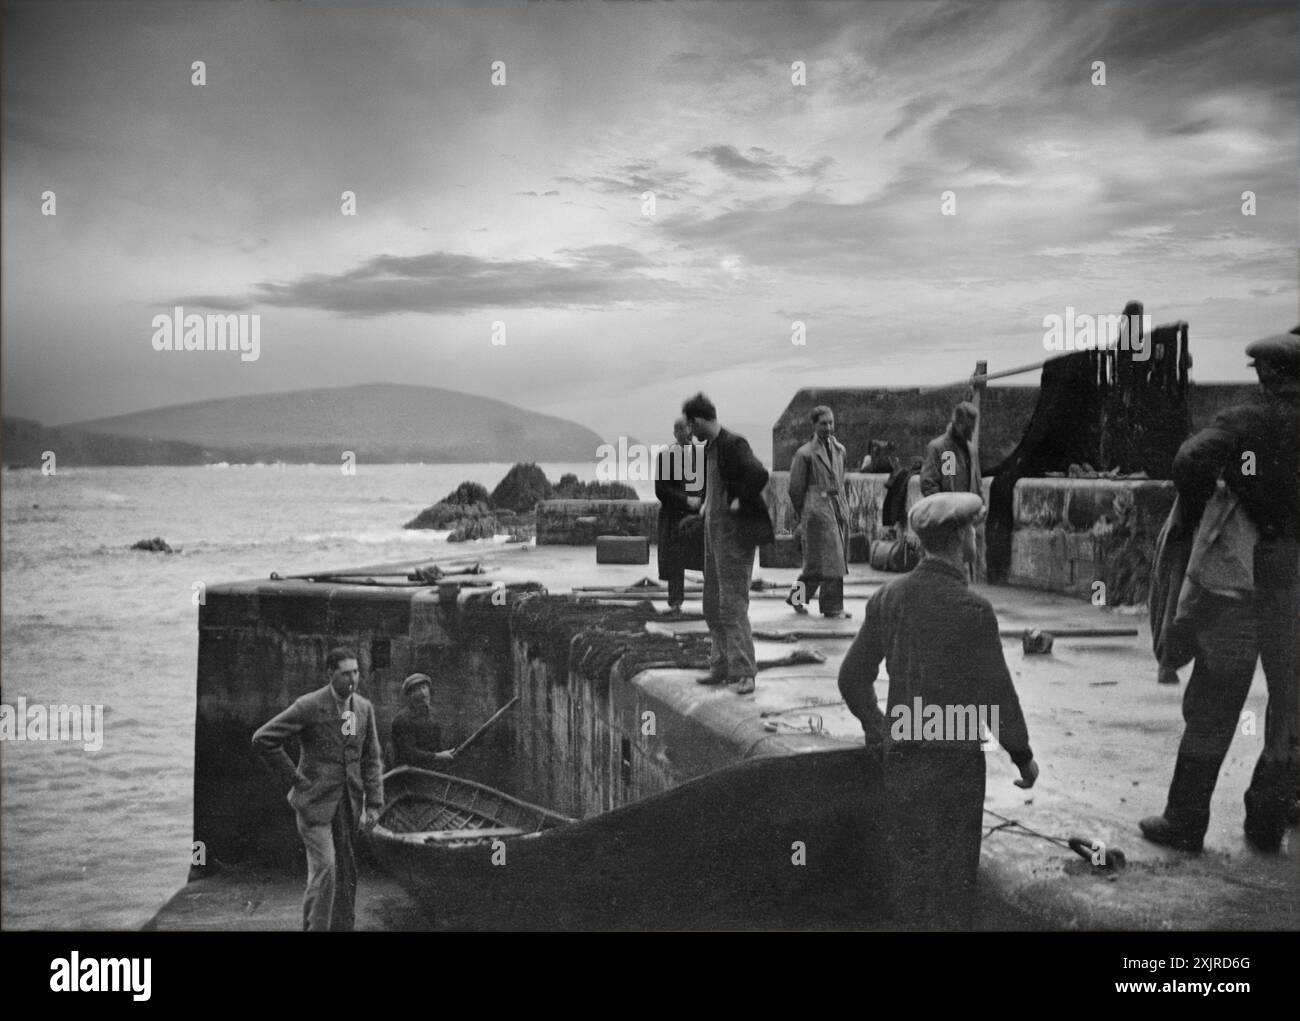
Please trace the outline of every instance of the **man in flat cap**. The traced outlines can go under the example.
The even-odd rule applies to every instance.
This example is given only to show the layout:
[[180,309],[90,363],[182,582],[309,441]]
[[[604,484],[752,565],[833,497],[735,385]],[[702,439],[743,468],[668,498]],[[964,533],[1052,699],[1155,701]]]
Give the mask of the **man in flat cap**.
[[405,706],[393,719],[391,731],[395,764],[435,770],[455,758],[455,750],[443,750],[440,727],[435,723],[431,709],[432,679],[425,673],[413,673],[404,680],[402,690]]
[[1245,835],[1254,848],[1277,852],[1300,786],[1300,699],[1297,672],[1300,667],[1300,565],[1298,561],[1300,525],[1300,334],[1297,330],[1260,339],[1246,347],[1262,387],[1253,401],[1221,411],[1209,427],[1185,440],[1174,459],[1172,474],[1184,511],[1193,529],[1221,477],[1259,532],[1253,558],[1254,591],[1241,600],[1207,592],[1197,616],[1195,665],[1183,699],[1184,730],[1164,813],[1141,820],[1142,834],[1152,842],[1199,852],[1208,827],[1212,794],[1251,686],[1257,659],[1261,659],[1269,693],[1263,744],[1246,797]]
[[802,536],[803,562],[799,578],[786,600],[798,613],[807,614],[806,605],[816,594],[822,615],[831,618],[852,616],[844,610],[844,578],[847,573],[849,512],[845,491],[846,449],[834,436],[835,424],[834,412],[829,406],[819,405],[810,414],[815,436],[796,451],[790,467],[788,493]]
[[[975,542],[974,524],[984,508],[979,497],[969,493],[942,493],[920,499],[909,514],[909,524],[924,546],[925,556],[913,572],[885,585],[867,603],[864,622],[841,666],[838,685],[850,710],[861,721],[868,747],[882,750],[891,869],[890,889],[898,922],[914,928],[969,928],[973,922],[974,888],[980,853],[985,780],[982,728],[1008,752],[1020,773],[1016,786],[1031,788],[1038,775],[1021,709],[1003,654],[997,619],[989,601],[967,588],[965,562]],[[874,685],[882,659],[889,673],[888,720],[878,707]]]

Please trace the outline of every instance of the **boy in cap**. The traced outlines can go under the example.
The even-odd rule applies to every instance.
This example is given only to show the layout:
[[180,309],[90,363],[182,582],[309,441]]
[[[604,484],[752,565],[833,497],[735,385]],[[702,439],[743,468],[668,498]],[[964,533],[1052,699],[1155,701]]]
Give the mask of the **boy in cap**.
[[[996,616],[989,601],[967,588],[965,565],[975,546],[974,524],[984,509],[981,498],[971,493],[940,493],[923,498],[911,509],[909,524],[924,546],[925,557],[913,572],[884,586],[867,603],[864,622],[841,666],[838,685],[849,709],[862,723],[868,747],[882,749],[894,898],[898,921],[913,928],[970,928],[973,916],[974,887],[979,861],[986,764],[977,721],[985,723],[1020,771],[1017,787],[1031,788],[1038,776],[1021,708],[1004,658]],[[882,659],[889,673],[888,721],[879,709],[873,685]]]
[[1201,850],[1209,821],[1211,797],[1253,679],[1257,659],[1261,659],[1268,689],[1263,745],[1246,796],[1245,835],[1253,846],[1267,852],[1277,852],[1300,786],[1300,714],[1297,672],[1300,668],[1300,546],[1300,329],[1254,341],[1246,348],[1262,387],[1255,401],[1222,410],[1210,426],[1184,441],[1175,458],[1171,475],[1193,529],[1221,476],[1260,533],[1253,556],[1254,592],[1245,601],[1207,594],[1198,621],[1195,665],[1183,699],[1184,730],[1164,813],[1140,820],[1141,833],[1152,842],[1194,852]]
[[391,731],[396,765],[414,766],[427,769],[436,769],[444,763],[452,761],[456,755],[453,749],[442,750],[441,729],[434,721],[431,709],[432,679],[426,674],[414,672],[403,681],[402,692],[406,705],[394,718]]

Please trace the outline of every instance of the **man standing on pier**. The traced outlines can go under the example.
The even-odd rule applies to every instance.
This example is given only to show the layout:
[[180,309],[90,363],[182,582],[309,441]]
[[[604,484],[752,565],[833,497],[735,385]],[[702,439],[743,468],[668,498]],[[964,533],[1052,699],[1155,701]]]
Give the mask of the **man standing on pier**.
[[679,417],[673,425],[675,443],[659,453],[654,491],[660,503],[657,526],[657,553],[659,578],[668,582],[668,605],[670,615],[679,614],[683,605],[685,587],[684,572],[687,567],[700,570],[704,564],[690,564],[690,542],[680,535],[678,527],[681,522],[697,514],[702,505],[702,473],[698,464],[699,450],[692,441],[691,432],[685,417]]
[[1277,852],[1300,787],[1300,499],[1300,329],[1255,341],[1246,348],[1262,386],[1256,401],[1222,410],[1210,426],[1184,441],[1174,460],[1172,474],[1188,522],[1196,523],[1222,477],[1259,533],[1252,560],[1254,589],[1244,600],[1206,593],[1197,617],[1195,665],[1183,699],[1184,730],[1164,813],[1141,820],[1140,827],[1147,840],[1185,850],[1201,851],[1217,777],[1239,723],[1258,659],[1262,660],[1268,691],[1263,747],[1245,797],[1245,835],[1252,845],[1265,852]]
[[[979,863],[986,773],[978,720],[987,720],[991,735],[1009,754],[1020,772],[1017,787],[1032,788],[1038,775],[1021,709],[1003,654],[997,619],[990,602],[967,588],[965,562],[975,542],[974,524],[984,505],[973,493],[945,493],[923,498],[912,509],[908,522],[925,547],[925,557],[913,572],[882,587],[867,603],[864,622],[841,666],[838,683],[847,706],[862,723],[868,747],[882,751],[892,895],[898,920],[911,928],[969,928],[973,921],[974,887]],[[889,673],[888,721],[877,705],[874,684],[882,659]],[[932,727],[935,712],[941,726]]]
[[921,493],[923,497],[942,492],[967,492],[982,497],[982,482],[977,449],[972,440],[979,412],[972,403],[964,401],[954,407],[950,423],[945,433],[928,443],[921,472]]
[[[370,702],[356,692],[360,671],[356,652],[347,648],[334,648],[326,656],[327,685],[301,697],[254,733],[253,746],[285,784],[292,786],[287,799],[296,812],[298,830],[307,851],[308,871],[303,913],[304,931],[352,931],[355,918],[356,872],[354,842],[360,818],[367,827],[377,822],[383,801],[382,766],[374,711]],[[296,768],[283,747],[290,738],[297,738],[301,752]]]
[[829,618],[846,618],[852,615],[844,611],[844,578],[847,573],[849,514],[845,491],[846,450],[834,436],[835,423],[833,410],[821,404],[810,413],[816,435],[796,451],[790,467],[788,490],[794,512],[802,532],[803,565],[799,578],[786,600],[799,614],[807,614],[806,604],[817,594],[822,615]]
[[454,750],[442,748],[441,731],[434,719],[431,709],[432,693],[432,680],[427,674],[413,673],[403,681],[402,693],[407,705],[394,717],[391,730],[393,745],[394,764],[436,770],[455,758]]
[[756,548],[775,538],[771,520],[762,494],[769,475],[744,438],[719,426],[715,405],[701,392],[684,402],[682,410],[694,437],[705,441],[705,551],[704,614],[712,642],[710,673],[700,684],[737,684],[737,694],[753,693],[756,668],[753,640],[748,616],[749,590]]

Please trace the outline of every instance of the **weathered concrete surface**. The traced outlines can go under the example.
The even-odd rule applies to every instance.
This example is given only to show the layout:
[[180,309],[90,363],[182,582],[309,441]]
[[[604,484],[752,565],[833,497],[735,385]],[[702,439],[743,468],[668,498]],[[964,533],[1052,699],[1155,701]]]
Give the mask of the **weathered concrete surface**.
[[[1025,656],[1014,639],[1003,643],[1028,718],[1031,740],[1043,771],[1037,788],[1027,793],[1012,785],[1013,770],[1005,755],[994,752],[989,763],[987,808],[1047,834],[1095,838],[1125,850],[1130,867],[1111,880],[1065,849],[1028,837],[998,831],[985,839],[981,878],[989,913],[985,925],[1058,928],[1300,929],[1300,881],[1293,829],[1278,857],[1256,854],[1243,842],[1241,798],[1262,739],[1264,698],[1263,677],[1258,675],[1245,708],[1258,719],[1252,733],[1238,733],[1216,790],[1206,853],[1195,857],[1146,844],[1137,830],[1137,819],[1162,809],[1179,735],[1181,689],[1157,686],[1144,615],[1106,610],[1059,595],[1011,588],[984,588],[1005,627],[1117,625],[1137,627],[1139,637],[1107,640],[1058,638],[1052,656]],[[846,603],[855,616],[847,623],[795,616],[778,600],[753,600],[750,611],[756,627],[826,631],[827,637],[803,642],[825,652],[827,663],[762,671],[753,698],[695,684],[696,671],[649,669],[628,680],[616,675],[609,681],[613,702],[625,714],[648,704],[661,707],[670,726],[688,727],[692,736],[674,744],[667,769],[638,771],[639,784],[676,782],[730,756],[789,753],[806,741],[810,747],[861,740],[857,724],[838,703],[836,669],[861,616],[868,584],[890,579],[855,564]],[[260,885],[232,869],[182,890],[154,919],[158,928],[298,928],[302,878],[291,872],[269,873]],[[541,580],[554,594],[574,585],[632,585],[647,573],[643,566],[596,566],[592,549],[550,547],[486,552],[484,558],[507,576]],[[386,928],[419,927],[380,907],[363,916],[363,924]],[[382,882],[363,877],[362,899],[384,896]],[[787,585],[794,579],[794,570],[763,570],[762,577]],[[759,658],[789,647],[763,642]],[[669,623],[674,629],[699,630],[699,622]],[[687,612],[699,611],[698,595],[688,595]],[[240,914],[258,896],[268,906]],[[775,734],[763,724],[779,721]]]
[[[210,877],[196,880],[179,889],[146,926],[145,930],[200,931],[292,931],[301,929],[305,865],[298,869],[243,866],[228,868]],[[423,918],[401,885],[369,864],[359,863],[359,879],[356,903],[356,929],[360,931],[418,930],[424,926]]]

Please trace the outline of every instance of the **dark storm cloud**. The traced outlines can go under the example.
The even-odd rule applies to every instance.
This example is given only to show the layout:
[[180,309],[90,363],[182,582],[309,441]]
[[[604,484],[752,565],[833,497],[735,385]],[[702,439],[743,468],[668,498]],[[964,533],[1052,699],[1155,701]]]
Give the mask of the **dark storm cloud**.
[[637,271],[653,265],[646,257],[624,246],[602,245],[562,250],[557,259],[511,260],[500,261],[440,251],[416,256],[378,256],[351,270],[337,274],[308,274],[288,283],[261,282],[245,297],[190,295],[174,299],[169,304],[190,305],[234,312],[261,306],[314,309],[349,317],[366,318],[395,313],[456,313],[495,308],[578,308],[663,302],[680,295],[679,285]]

